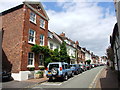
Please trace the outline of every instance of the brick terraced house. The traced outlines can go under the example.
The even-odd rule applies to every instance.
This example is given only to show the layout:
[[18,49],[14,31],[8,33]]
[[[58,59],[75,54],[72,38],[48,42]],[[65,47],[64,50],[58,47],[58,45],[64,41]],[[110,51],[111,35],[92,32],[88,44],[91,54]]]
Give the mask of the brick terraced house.
[[77,63],[81,64],[85,64],[85,50],[81,47],[80,46],[78,41],[76,41],[77,54]]
[[[1,14],[2,20],[2,30],[3,34],[2,49],[2,62],[3,70],[6,69],[12,72],[12,76],[14,79],[15,80],[20,80],[18,81],[26,80],[33,77],[35,72],[38,70],[40,66],[44,66],[43,60],[44,56],[43,54],[39,54],[39,56],[35,56],[35,55],[32,51],[31,53],[31,48],[34,44],[38,44],[42,46],[47,46],[48,44],[48,22],[49,18],[46,13],[41,3],[39,2],[23,2],[23,4],[21,4],[8,10],[2,12],[2,16]],[[27,68],[31,68],[31,67],[35,69],[32,71],[31,71]]]

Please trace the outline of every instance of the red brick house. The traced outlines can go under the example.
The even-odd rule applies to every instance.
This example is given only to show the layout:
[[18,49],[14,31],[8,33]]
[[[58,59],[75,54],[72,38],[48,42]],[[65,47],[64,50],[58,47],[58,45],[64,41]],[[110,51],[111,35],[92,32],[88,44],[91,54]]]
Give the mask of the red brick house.
[[[34,44],[38,44],[43,46],[47,46],[48,38],[48,22],[49,18],[46,13],[41,3],[39,2],[22,2],[24,3],[17,6],[3,12],[2,13],[1,18],[2,16],[2,29],[3,33],[2,50],[2,63],[3,69],[6,69],[12,72],[12,76],[15,80],[19,80],[20,81],[28,79],[33,76],[36,71],[39,70],[39,66],[44,66],[43,60],[44,56],[43,54],[38,55],[40,56],[35,56],[35,55],[32,51],[31,53],[31,48]],[[34,71],[29,71],[31,70],[27,69],[31,67],[34,68]]]
[[81,47],[80,46],[78,41],[76,41],[77,54],[77,63],[82,64],[80,63],[85,64],[85,50]]

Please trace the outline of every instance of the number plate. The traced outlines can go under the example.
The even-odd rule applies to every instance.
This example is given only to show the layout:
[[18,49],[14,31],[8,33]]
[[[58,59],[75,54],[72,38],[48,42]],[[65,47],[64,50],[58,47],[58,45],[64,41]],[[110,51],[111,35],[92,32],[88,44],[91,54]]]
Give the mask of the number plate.
[[48,74],[51,74],[49,71]]

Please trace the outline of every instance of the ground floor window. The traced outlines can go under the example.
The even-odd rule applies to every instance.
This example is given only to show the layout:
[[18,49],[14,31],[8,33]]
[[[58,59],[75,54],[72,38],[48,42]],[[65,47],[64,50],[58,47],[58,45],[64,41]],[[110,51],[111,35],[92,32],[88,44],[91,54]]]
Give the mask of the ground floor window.
[[39,56],[39,65],[44,65],[44,56],[45,55],[41,54]]
[[33,52],[29,52],[28,55],[28,65],[34,65],[34,53]]

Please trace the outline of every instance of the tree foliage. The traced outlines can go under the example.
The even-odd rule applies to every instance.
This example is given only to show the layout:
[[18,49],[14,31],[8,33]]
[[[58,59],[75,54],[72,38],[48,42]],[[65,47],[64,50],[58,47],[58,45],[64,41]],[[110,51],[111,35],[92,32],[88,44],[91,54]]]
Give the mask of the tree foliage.
[[85,62],[88,64],[92,63],[91,62],[91,60],[86,60]]
[[44,46],[34,45],[31,49],[31,51],[37,54],[42,53],[44,54],[44,62],[45,68],[48,64],[48,63],[52,62],[52,59],[51,58],[53,54],[53,51],[51,50],[46,46]]
[[70,58],[67,54],[66,44],[67,43],[63,42],[60,47],[60,51],[57,49],[53,50],[55,51],[49,49],[47,46],[40,46],[36,44],[37,45],[32,46],[31,51],[35,53],[36,54],[43,53],[44,55],[44,63],[45,67],[49,64],[47,63],[54,62],[66,62],[70,63]]
[[64,41],[60,46],[60,60],[61,62],[65,62],[70,63],[70,58],[68,54],[67,55],[66,43]]

